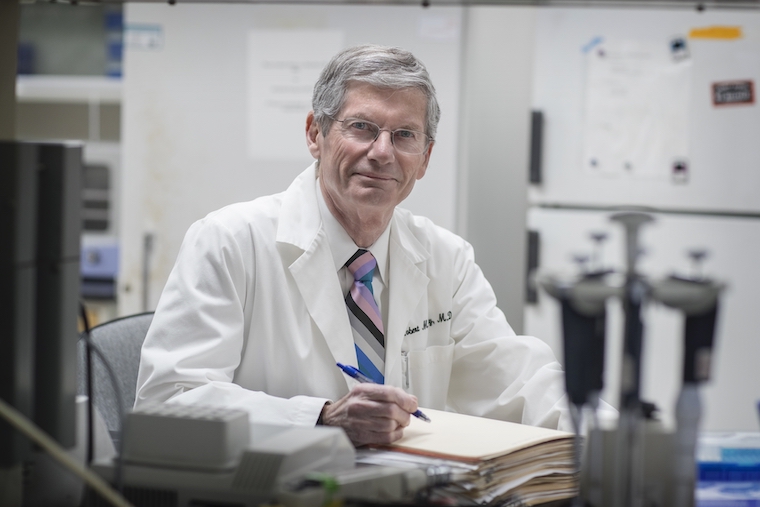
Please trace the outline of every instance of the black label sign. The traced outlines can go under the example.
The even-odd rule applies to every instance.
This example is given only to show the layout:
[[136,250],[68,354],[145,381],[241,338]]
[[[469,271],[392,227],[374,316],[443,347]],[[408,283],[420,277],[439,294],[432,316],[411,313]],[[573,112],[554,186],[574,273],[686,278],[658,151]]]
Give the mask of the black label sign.
[[409,326],[405,332],[404,337],[430,328],[438,323],[449,322],[453,317],[453,313],[450,311],[439,313],[436,320],[429,318],[422,321],[421,325],[413,326]]
[[713,102],[716,106],[736,104],[752,104],[755,102],[754,97],[754,90],[753,81],[744,81],[722,82],[713,84]]

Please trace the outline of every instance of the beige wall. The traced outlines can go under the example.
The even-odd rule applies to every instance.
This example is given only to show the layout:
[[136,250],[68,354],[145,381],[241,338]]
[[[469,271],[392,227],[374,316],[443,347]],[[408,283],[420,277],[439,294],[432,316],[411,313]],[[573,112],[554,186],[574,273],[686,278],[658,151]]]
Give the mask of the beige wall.
[[499,306],[516,332],[522,332],[525,285],[526,232],[525,223],[534,35],[536,10],[532,7],[472,7],[467,10],[466,31],[464,36],[462,114],[460,173],[461,196],[460,231],[474,246],[477,261],[495,290]]

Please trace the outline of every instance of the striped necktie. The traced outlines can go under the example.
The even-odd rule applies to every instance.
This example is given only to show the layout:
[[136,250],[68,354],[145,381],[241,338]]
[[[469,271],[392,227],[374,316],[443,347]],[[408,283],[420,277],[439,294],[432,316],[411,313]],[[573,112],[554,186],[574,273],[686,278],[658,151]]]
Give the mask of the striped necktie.
[[346,266],[354,277],[354,283],[345,298],[355,343],[359,370],[378,384],[384,384],[384,335],[382,319],[374,297],[372,285],[372,277],[378,262],[368,250],[360,249],[347,261]]

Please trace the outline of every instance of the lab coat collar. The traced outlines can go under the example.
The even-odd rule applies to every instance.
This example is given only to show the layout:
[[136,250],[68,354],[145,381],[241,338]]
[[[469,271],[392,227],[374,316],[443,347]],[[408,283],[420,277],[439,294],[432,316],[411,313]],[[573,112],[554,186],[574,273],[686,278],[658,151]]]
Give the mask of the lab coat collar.
[[316,171],[316,161],[294,180],[284,193],[280,212],[280,216],[276,239],[277,243],[288,243],[306,251],[315,239],[321,228],[321,219],[318,209],[317,199],[315,191]]
[[[350,325],[345,307],[334,303],[343,299],[339,282],[333,267],[333,260],[327,237],[321,222],[315,190],[315,180],[316,176],[315,163],[299,175],[284,193],[280,212],[280,216],[276,239],[282,257],[293,277],[310,316],[324,337],[336,362],[343,362],[347,364],[356,364],[356,357]],[[342,374],[347,387],[351,388],[348,379]],[[287,245],[295,246],[298,250],[294,252]]]

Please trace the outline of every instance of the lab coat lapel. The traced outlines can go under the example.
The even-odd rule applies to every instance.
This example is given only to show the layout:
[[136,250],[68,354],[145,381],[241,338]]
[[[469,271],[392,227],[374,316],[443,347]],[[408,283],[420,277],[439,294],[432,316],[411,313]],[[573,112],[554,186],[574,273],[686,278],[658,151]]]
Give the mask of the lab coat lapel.
[[389,271],[388,324],[385,337],[386,345],[385,380],[387,385],[401,386],[402,373],[401,362],[401,347],[405,331],[414,311],[427,290],[429,278],[418,265],[429,259],[429,253],[419,242],[409,229],[397,211],[394,215],[389,244]]
[[284,194],[277,235],[277,243],[294,245],[297,249],[282,246],[280,250],[310,315],[324,337],[335,361],[350,364],[356,364],[356,354],[347,313],[326,234],[322,225],[315,190],[315,168],[313,164],[309,169],[300,175]]

